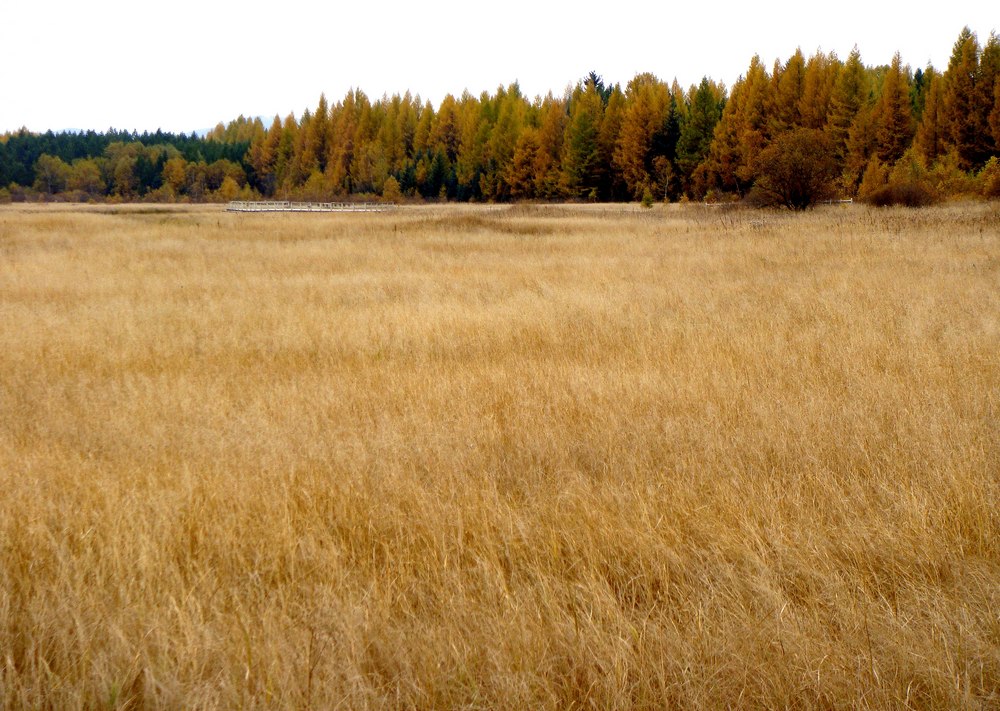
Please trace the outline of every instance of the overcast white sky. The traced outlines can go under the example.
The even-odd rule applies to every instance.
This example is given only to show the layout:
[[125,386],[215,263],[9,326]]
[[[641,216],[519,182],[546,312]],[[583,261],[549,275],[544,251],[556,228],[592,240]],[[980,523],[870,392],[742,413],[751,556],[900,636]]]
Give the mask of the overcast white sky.
[[681,3],[622,0],[549,3],[539,0],[507,0],[489,4],[449,0],[350,2],[176,0],[172,4],[125,0],[0,0],[0,132],[27,126],[31,131],[110,128],[191,132],[245,115],[271,117],[314,108],[322,91],[333,104],[354,86],[373,98],[408,90],[437,105],[447,93],[491,91],[517,80],[527,96],[561,92],[593,68],[609,83],[627,83],[637,72],[649,71],[668,81],[676,77],[684,87],[707,75],[731,86],[756,52],[768,63],[789,57],[799,45],[808,56],[820,48],[845,58],[856,43],[866,64],[888,64],[897,49],[911,66],[946,66],[953,42],[966,24],[985,42],[992,30],[1000,30],[1000,15],[993,1],[950,0],[932,6],[860,0],[818,4],[787,1]]

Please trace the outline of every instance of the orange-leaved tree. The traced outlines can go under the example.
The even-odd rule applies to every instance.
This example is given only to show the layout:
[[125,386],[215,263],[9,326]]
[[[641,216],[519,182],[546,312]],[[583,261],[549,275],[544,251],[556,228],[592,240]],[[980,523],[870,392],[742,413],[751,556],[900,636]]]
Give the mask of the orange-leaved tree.
[[756,171],[758,175],[752,194],[764,203],[783,206],[795,210],[803,210],[832,194],[834,178],[837,170],[829,137],[819,129],[797,128],[779,135],[761,152],[756,161]]
[[880,160],[886,163],[894,163],[901,158],[911,143],[914,131],[908,72],[904,70],[899,52],[894,55],[892,63],[884,77],[881,91],[874,107],[872,117],[877,154]]

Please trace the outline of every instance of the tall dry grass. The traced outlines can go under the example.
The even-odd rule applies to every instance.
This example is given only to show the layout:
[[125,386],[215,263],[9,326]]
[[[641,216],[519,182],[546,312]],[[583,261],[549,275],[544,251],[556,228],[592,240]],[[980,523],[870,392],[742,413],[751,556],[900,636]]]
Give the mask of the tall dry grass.
[[0,701],[5,708],[602,708],[997,708],[1000,695],[1000,214],[996,204],[951,206],[914,212],[835,208],[801,216],[689,209],[429,208],[374,215],[227,215],[208,210],[0,209]]

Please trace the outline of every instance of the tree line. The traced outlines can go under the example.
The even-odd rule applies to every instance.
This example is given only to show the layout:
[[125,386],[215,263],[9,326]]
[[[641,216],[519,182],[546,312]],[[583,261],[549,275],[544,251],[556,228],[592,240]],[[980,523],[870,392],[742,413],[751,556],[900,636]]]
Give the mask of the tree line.
[[219,191],[228,176],[227,190],[235,184],[237,193],[247,186],[245,160],[250,140],[213,141],[193,134],[141,133],[110,129],[103,134],[95,131],[34,134],[24,129],[0,137],[0,200],[60,198],[80,201],[109,199],[135,200],[220,199]]
[[897,54],[889,65],[865,66],[857,48],[845,59],[820,51],[807,58],[800,50],[769,68],[756,56],[731,89],[706,77],[687,89],[646,73],[610,87],[593,71],[561,96],[525,97],[516,83],[479,95],[446,96],[438,107],[409,93],[373,100],[357,89],[332,105],[321,95],[317,107],[270,122],[241,117],[200,137],[164,134],[31,134],[25,131],[0,137],[0,184],[11,199],[42,197],[209,200],[254,197],[313,200],[350,197],[474,201],[557,200],[591,201],[741,199],[801,208],[822,197],[857,197],[873,202],[918,204],[951,195],[1000,195],[1000,41],[994,33],[983,46],[968,27],[957,38],[946,70],[908,67]]

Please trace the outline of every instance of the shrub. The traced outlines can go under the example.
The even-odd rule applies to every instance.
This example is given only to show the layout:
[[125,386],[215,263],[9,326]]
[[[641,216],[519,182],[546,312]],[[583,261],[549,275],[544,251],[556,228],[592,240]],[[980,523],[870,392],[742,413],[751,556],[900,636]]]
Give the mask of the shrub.
[[322,202],[330,199],[332,192],[331,187],[325,175],[317,170],[314,170],[303,185],[297,190],[298,199],[311,202]]
[[929,171],[929,179],[936,192],[943,196],[954,197],[980,195],[981,191],[978,181],[974,175],[970,175],[961,168],[959,156],[955,152],[950,152],[939,159]]
[[382,197],[384,201],[392,203],[402,201],[402,194],[399,182],[395,177],[391,176],[385,180],[383,186]]
[[81,190],[75,189],[70,189],[59,194],[58,199],[65,202],[72,203],[83,203],[87,202],[89,198],[89,194]]
[[919,207],[929,205],[938,201],[938,194],[933,185],[923,160],[912,148],[890,169],[873,156],[866,168],[858,194],[859,200],[867,204],[880,207],[895,205],[907,207]]
[[11,197],[11,201],[15,203],[20,203],[33,201],[36,197],[35,191],[15,183],[11,183],[8,189]]
[[641,201],[641,206],[648,209],[653,207],[654,202],[654,198],[650,189],[647,187],[644,192]]
[[218,196],[221,202],[228,202],[234,200],[238,197],[240,190],[240,186],[234,178],[230,176],[226,176],[223,180],[218,190]]
[[862,179],[858,188],[857,197],[861,202],[868,202],[871,196],[884,189],[888,186],[889,176],[889,170],[874,154],[870,159],[864,171]]
[[170,203],[177,202],[177,196],[172,187],[168,182],[156,189],[147,192],[143,199],[144,202],[157,203]]
[[734,205],[740,202],[741,196],[736,193],[725,192],[715,189],[711,189],[704,195],[704,202],[707,204],[729,204]]
[[1000,198],[1000,160],[992,156],[977,176],[982,188],[982,196],[989,198]]
[[907,207],[920,207],[934,204],[937,200],[933,192],[923,185],[916,183],[905,183],[901,184],[888,185],[867,196],[863,202],[878,207],[895,205]]
[[757,204],[764,205],[782,206],[795,210],[803,210],[832,194],[836,167],[833,156],[832,144],[823,132],[813,129],[800,128],[781,135],[759,154],[757,165],[759,177],[754,186],[750,199]]

